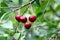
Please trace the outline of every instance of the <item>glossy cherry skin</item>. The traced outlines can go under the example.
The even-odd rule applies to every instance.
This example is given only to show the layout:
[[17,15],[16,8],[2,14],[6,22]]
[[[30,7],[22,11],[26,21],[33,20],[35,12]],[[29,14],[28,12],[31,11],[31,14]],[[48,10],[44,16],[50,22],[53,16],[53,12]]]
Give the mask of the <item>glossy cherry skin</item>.
[[21,16],[20,19],[21,22],[23,23],[27,22],[27,18],[25,16]]
[[18,13],[15,17],[15,18],[19,23],[20,21],[20,19],[21,15],[19,14]]
[[29,21],[34,22],[36,20],[36,16],[33,16],[33,15],[29,17]]
[[31,23],[28,23],[28,22],[24,24],[25,28],[28,29],[31,27]]

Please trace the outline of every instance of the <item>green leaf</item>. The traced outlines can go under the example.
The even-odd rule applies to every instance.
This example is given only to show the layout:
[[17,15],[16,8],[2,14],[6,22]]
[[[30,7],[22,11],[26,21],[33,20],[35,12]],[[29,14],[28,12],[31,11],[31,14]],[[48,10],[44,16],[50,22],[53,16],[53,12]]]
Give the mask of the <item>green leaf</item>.
[[21,33],[15,33],[13,37],[16,39],[18,39],[20,34]]
[[18,6],[19,4],[18,5],[19,1],[20,0],[12,0],[15,5]]
[[7,22],[3,21],[4,23],[0,25],[4,28],[6,28],[13,29],[13,25],[11,21],[5,21]]
[[1,2],[1,7],[7,7],[7,4],[5,2]]
[[56,10],[60,10],[60,6],[59,4],[56,8]]
[[43,40],[45,38],[41,37],[36,37],[36,40]]
[[35,0],[38,6],[40,6],[40,4],[39,0]]
[[[38,16],[42,15],[42,10],[43,9],[39,8],[38,9],[37,8],[35,12],[37,17],[40,17]],[[37,12],[37,10],[38,10],[38,11]]]
[[0,37],[0,40],[6,40],[5,37],[1,36],[3,37]]
[[60,28],[60,22],[57,27],[58,28]]
[[38,7],[34,5],[32,5],[33,11],[38,18],[42,13],[42,8],[40,7]]
[[0,12],[0,17],[4,14]]
[[28,6],[26,6],[21,9],[20,10],[21,14],[23,15],[28,8]]
[[18,0],[18,4],[21,5],[23,1],[24,0]]
[[5,8],[3,7],[8,7],[8,6],[5,2],[1,2],[1,8],[2,6],[1,11],[2,12],[12,11],[11,10],[10,8]]

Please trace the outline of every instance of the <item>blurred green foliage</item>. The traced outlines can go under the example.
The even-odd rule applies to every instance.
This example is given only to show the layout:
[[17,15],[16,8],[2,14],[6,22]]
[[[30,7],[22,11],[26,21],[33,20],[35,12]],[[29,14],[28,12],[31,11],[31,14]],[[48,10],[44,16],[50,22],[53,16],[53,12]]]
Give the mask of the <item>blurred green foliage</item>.
[[[47,39],[51,38],[52,35],[56,34],[56,31],[58,34],[59,35],[55,35],[58,37],[53,39],[53,38],[50,40],[60,40],[60,31],[58,31],[56,30],[60,29],[60,0],[46,0],[43,2],[40,1],[42,0],[35,0],[34,3],[27,5],[22,8],[21,8],[18,10],[13,12],[13,10],[20,6],[22,6],[32,1],[33,0],[0,0],[0,40],[12,40],[12,38],[16,38],[14,39],[18,40],[19,36],[20,38],[20,40],[49,40]],[[35,15],[37,17],[36,21],[32,24],[32,28],[28,30],[24,28],[24,24],[20,22],[18,23],[15,18],[16,13],[17,14],[20,14],[28,17],[30,15]],[[52,10],[51,8],[52,6]]]

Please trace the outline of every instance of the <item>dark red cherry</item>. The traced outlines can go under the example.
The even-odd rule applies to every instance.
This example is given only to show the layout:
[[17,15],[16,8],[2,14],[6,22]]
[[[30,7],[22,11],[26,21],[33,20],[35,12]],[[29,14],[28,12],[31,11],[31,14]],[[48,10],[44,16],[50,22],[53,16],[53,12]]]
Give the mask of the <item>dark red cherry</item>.
[[24,24],[25,28],[28,29],[31,27],[31,23],[28,23],[28,22]]
[[33,16],[33,15],[29,17],[29,19],[32,23],[33,22],[36,20],[36,16]]
[[27,22],[27,18],[25,16],[21,16],[20,19],[21,22],[23,23]]
[[21,15],[19,14],[18,13],[15,17],[15,18],[19,23],[20,21],[20,19]]

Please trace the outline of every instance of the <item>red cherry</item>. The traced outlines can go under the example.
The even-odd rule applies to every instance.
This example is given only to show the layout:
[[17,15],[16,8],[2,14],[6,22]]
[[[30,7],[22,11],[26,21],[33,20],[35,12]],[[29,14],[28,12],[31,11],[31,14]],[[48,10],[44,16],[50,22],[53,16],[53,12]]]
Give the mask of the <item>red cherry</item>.
[[23,23],[27,22],[27,18],[25,16],[21,16],[20,19],[21,22]]
[[27,23],[24,24],[25,28],[28,29],[31,27],[31,24],[27,22]]
[[41,2],[44,2],[46,0],[41,0]]
[[12,40],[16,40],[14,37]]
[[15,17],[15,18],[19,23],[20,21],[20,19],[21,15],[19,14],[18,13]]
[[36,16],[33,16],[33,15],[29,17],[29,19],[32,23],[33,22],[36,20]]

